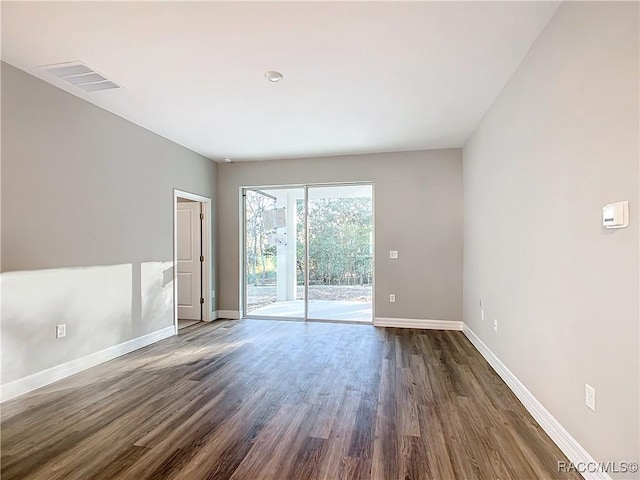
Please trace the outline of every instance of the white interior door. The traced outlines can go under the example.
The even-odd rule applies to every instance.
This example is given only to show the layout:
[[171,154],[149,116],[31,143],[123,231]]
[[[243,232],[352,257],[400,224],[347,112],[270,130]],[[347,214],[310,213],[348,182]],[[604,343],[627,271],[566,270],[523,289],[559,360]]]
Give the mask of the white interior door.
[[201,320],[201,270],[202,266],[201,259],[200,202],[177,202],[177,260],[178,318],[186,320]]

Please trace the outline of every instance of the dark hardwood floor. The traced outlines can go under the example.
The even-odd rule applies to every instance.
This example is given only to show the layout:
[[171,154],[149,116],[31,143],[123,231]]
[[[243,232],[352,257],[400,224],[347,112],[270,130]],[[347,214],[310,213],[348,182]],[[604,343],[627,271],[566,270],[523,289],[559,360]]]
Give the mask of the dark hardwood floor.
[[83,480],[114,479],[231,479],[235,480],[286,479],[370,479],[374,480],[431,479],[580,479],[577,474],[558,474],[557,461],[566,459],[461,332],[379,329],[365,325],[242,320],[200,324],[182,330],[179,335],[94,368],[2,405],[1,432],[1,479]]

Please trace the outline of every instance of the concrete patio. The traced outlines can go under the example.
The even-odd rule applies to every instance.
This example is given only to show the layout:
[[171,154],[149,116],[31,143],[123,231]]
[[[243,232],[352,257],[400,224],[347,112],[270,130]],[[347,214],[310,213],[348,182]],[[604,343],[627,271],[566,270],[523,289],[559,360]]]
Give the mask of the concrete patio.
[[[334,300],[310,300],[309,305],[308,318],[311,320],[327,320],[372,323],[373,319],[372,314],[372,302]],[[292,300],[290,301],[278,301],[262,307],[252,310],[245,315],[250,318],[256,317],[304,318],[304,300]]]

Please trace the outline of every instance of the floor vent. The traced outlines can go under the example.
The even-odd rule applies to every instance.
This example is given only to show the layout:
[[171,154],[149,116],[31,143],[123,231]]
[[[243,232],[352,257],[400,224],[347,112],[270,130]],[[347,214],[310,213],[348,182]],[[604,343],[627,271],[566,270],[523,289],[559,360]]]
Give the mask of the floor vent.
[[40,66],[40,68],[53,75],[87,92],[93,92],[103,90],[120,88],[121,87],[85,65],[81,61],[71,62]]

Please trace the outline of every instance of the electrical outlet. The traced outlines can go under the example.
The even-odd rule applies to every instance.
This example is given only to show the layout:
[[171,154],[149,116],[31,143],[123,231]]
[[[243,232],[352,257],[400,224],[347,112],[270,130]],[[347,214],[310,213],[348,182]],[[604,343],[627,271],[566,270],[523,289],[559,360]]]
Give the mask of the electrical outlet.
[[389,296],[389,300],[391,303],[395,303],[396,302],[396,298],[395,294],[390,294]]
[[389,258],[393,259],[397,259],[398,257],[398,251],[390,251],[389,254]]
[[498,330],[498,320],[496,319],[494,319],[494,331],[497,332]]
[[484,321],[485,319],[484,309],[481,309],[481,320]]
[[56,338],[61,338],[66,336],[66,324],[59,324],[61,325],[56,325]]
[[587,384],[585,384],[585,403],[588,408],[595,412],[596,409],[595,404],[595,389],[591,386]]

